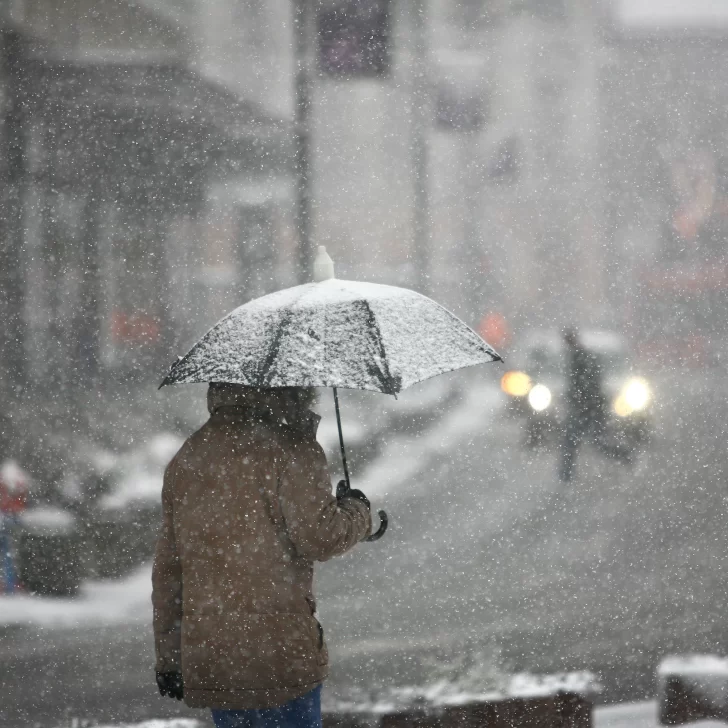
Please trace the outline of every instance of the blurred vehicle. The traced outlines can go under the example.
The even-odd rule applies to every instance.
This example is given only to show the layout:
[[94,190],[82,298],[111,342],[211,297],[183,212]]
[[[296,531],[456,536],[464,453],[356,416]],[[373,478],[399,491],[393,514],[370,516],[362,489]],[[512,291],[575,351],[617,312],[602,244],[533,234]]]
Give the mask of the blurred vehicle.
[[[557,330],[537,330],[526,333],[508,360],[514,365],[501,379],[501,388],[508,398],[506,411],[523,420],[524,444],[529,447],[550,445],[561,441],[565,416],[566,372],[566,346]],[[624,340],[619,334],[609,331],[581,331],[580,338],[583,346],[596,358],[602,374],[605,405],[608,409],[605,437],[616,444],[621,444],[636,452],[648,444],[652,428],[651,404],[653,395],[651,386],[646,379],[633,371],[628,348]]]
[[66,509],[48,505],[29,508],[21,513],[18,520],[16,544],[19,579],[24,589],[32,594],[63,596],[74,596],[78,593],[83,575],[79,551],[77,519]]

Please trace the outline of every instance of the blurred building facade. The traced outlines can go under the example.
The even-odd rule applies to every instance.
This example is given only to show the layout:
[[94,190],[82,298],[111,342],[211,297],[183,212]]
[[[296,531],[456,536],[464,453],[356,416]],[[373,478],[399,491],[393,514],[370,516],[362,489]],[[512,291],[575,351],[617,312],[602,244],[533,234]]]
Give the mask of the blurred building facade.
[[728,6],[705,1],[664,4],[652,0],[617,1],[603,35],[609,58],[601,73],[604,123],[603,155],[607,192],[607,228],[612,245],[605,263],[609,279],[618,282],[611,291],[612,304],[646,358],[663,363],[724,364],[728,355],[728,328],[726,324],[728,297],[728,162],[725,111],[728,106],[728,84],[721,70],[728,60]]
[[2,122],[0,169],[2,303],[2,386],[6,412],[34,416],[40,427],[87,427],[82,410],[95,395],[124,382],[146,382],[161,373],[172,352],[193,336],[215,307],[215,287],[208,281],[217,264],[216,236],[209,234],[217,222],[209,202],[217,185],[226,180],[264,185],[272,178],[287,175],[286,125],[265,114],[258,105],[197,72],[195,48],[184,29],[136,3],[56,2],[29,0],[4,5],[0,21],[0,107]]
[[[661,3],[582,0],[420,0],[412,2],[309,0],[313,243],[327,245],[342,276],[425,288],[475,326],[487,312],[502,313],[514,328],[565,323],[619,325],[631,321],[641,290],[635,263],[672,246],[672,256],[706,235],[721,247],[722,127],[725,22],[692,27],[658,13]],[[292,136],[295,107],[294,10],[303,0],[139,0],[135,2],[16,0],[0,5],[3,38],[0,68],[3,319],[3,366],[20,387],[32,375],[54,386],[109,372],[130,377],[179,353],[219,315],[253,296],[295,281],[296,226]],[[380,46],[361,49],[362,25],[369,22]]]
[[[342,275],[417,287],[425,280],[427,289],[474,324],[493,307],[511,316],[534,316],[548,322],[581,305],[587,319],[603,314],[602,208],[593,201],[599,197],[597,125],[598,6],[573,0],[485,3],[472,1],[399,3],[371,0],[355,5],[344,0],[313,0],[308,3],[312,83],[311,117],[312,151],[313,243],[328,246]],[[285,0],[170,2],[150,0],[145,5],[195,28],[195,57],[200,71],[261,104],[270,114],[294,118],[293,8],[303,5]],[[332,73],[319,48],[323,18],[365,13],[362,8],[386,15],[387,67]],[[352,24],[347,33],[335,39],[339,63],[351,63],[358,39]],[[280,185],[272,194],[277,205],[292,204],[293,188]],[[283,226],[275,243],[289,251],[295,234]],[[561,283],[565,269],[578,284],[577,290],[565,290]],[[229,207],[237,192],[229,185],[220,195]],[[430,235],[417,233],[424,217]],[[418,8],[424,13],[424,25],[418,23]]]

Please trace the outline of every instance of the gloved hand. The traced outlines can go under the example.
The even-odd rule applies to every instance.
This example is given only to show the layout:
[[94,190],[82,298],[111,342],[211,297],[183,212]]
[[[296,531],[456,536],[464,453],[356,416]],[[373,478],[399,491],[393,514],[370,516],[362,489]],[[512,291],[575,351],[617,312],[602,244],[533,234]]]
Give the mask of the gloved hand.
[[183,679],[181,673],[177,672],[156,672],[156,680],[161,695],[180,700],[183,698]]
[[337,501],[347,497],[357,499],[364,503],[370,511],[371,509],[371,505],[369,500],[365,494],[361,490],[355,489],[351,489],[347,484],[345,480],[340,480],[337,485],[336,492]]

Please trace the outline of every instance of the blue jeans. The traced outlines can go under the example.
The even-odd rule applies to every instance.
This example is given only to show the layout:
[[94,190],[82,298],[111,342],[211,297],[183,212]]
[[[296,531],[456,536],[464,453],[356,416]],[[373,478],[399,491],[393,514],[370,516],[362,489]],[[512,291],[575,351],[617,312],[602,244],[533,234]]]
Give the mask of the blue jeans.
[[216,728],[321,728],[321,684],[308,693],[281,706],[265,709],[233,710],[212,710],[212,715]]

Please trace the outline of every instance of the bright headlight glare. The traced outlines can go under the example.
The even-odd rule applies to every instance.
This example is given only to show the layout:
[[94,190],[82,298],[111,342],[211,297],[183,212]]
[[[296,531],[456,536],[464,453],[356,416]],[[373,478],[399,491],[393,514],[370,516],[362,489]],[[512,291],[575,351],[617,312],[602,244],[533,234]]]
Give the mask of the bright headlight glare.
[[638,411],[643,409],[649,404],[651,397],[651,390],[646,380],[639,378],[633,378],[626,385],[621,396],[629,407],[634,411]]
[[652,394],[650,387],[646,380],[640,377],[636,377],[627,382],[616,399],[613,406],[614,412],[620,417],[626,417],[647,407],[651,400]]
[[522,397],[527,395],[531,388],[531,381],[529,376],[523,372],[519,371],[509,371],[504,374],[501,380],[501,387],[503,391],[511,396],[518,397]]
[[528,392],[528,402],[533,409],[538,412],[545,410],[551,405],[552,397],[550,390],[545,385],[537,384]]

